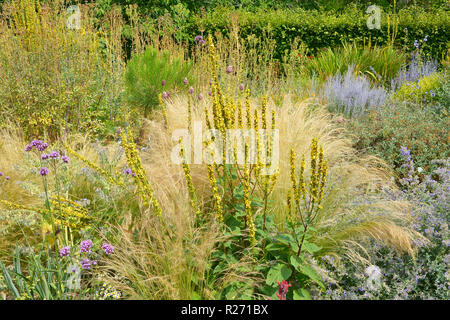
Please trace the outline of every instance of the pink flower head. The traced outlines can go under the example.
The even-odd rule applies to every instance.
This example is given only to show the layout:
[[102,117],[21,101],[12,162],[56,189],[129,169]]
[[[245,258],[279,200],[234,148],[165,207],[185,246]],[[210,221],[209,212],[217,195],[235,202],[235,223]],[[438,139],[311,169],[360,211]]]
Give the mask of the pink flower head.
[[230,74],[231,73],[233,72],[233,68],[231,65],[226,68],[226,73]]
[[286,300],[286,296],[288,292],[289,288],[292,285],[288,284],[285,280],[282,280],[281,284],[278,280],[277,282],[279,286],[278,293],[276,293],[277,297],[281,300]]
[[194,88],[191,86],[188,91],[189,94],[192,94],[194,92]]
[[341,124],[339,123],[342,123],[344,121],[343,117],[339,117],[336,119],[337,123]]

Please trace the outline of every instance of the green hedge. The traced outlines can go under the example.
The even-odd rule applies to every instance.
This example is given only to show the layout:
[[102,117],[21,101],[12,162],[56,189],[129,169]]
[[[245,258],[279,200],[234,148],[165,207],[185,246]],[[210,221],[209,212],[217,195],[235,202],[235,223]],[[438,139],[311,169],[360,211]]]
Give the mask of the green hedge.
[[[340,46],[344,42],[361,42],[365,39],[367,44],[370,35],[373,44],[384,45],[388,42],[388,34],[387,13],[381,12],[381,29],[368,29],[366,24],[368,16],[364,11],[355,7],[351,7],[340,15],[333,15],[329,12],[307,11],[301,9],[291,10],[279,10],[248,12],[241,10],[219,9],[202,16],[194,16],[188,29],[192,39],[204,29],[204,34],[213,33],[219,31],[224,34],[228,34],[230,23],[230,13],[239,18],[241,36],[245,38],[252,33],[260,37],[264,34],[264,30],[270,28],[272,35],[278,44],[275,57],[279,59],[290,46],[291,40],[297,37],[307,45],[312,55],[322,48]],[[450,16],[448,10],[441,9],[430,12],[426,12],[418,7],[411,7],[398,12],[399,19],[398,32],[395,42],[398,46],[405,47],[409,50],[414,50],[414,40],[423,40],[427,34],[429,39],[423,49],[425,53],[429,53],[436,58],[441,58],[442,54],[447,50],[449,42],[449,32]]]

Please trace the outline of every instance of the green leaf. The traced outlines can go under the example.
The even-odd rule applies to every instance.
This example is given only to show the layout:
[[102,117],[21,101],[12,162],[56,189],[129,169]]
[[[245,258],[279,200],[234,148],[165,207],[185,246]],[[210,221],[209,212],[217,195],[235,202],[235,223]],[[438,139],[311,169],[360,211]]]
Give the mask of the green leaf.
[[287,266],[285,264],[279,263],[269,270],[266,281],[266,284],[271,285],[277,283],[277,281],[287,280],[291,275],[292,274],[292,270]]
[[307,242],[305,241],[302,248],[306,249],[309,253],[314,254],[316,252],[320,251],[321,248],[315,244],[313,243]]
[[309,290],[303,289],[305,288],[301,288],[299,289],[294,291],[293,294],[293,299],[296,300],[311,300],[311,297],[308,291]]
[[0,266],[4,277],[9,290],[12,291],[16,298],[19,298],[20,296],[19,292],[18,291],[13,282],[11,277],[3,263],[0,260]]
[[319,276],[315,270],[311,267],[307,265],[303,265],[300,267],[300,271],[307,276],[313,281],[319,285],[324,291],[325,289],[325,287],[322,282]]
[[296,255],[292,255],[290,258],[290,262],[293,267],[298,271],[302,270],[300,268],[302,264],[302,260],[301,257],[297,257]]

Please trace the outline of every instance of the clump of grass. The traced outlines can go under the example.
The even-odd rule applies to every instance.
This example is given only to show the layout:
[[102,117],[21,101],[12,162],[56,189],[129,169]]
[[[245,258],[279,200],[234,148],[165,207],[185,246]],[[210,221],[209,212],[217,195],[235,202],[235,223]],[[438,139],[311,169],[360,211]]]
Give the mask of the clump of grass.
[[368,75],[372,81],[377,83],[381,82],[386,83],[395,76],[406,60],[406,54],[397,50],[393,46],[382,47],[372,47],[369,45],[361,48],[355,44],[346,44],[341,48],[334,49],[329,47],[324,51],[320,52],[315,58],[308,61],[306,67],[309,72],[318,74],[324,81],[327,77],[345,73],[350,66],[354,66],[354,72]]

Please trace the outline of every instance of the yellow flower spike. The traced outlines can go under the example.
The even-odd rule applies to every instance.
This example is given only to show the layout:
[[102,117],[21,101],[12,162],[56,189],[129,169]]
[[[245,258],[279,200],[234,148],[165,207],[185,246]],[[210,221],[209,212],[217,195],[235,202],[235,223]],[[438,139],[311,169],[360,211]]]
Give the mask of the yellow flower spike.
[[143,202],[144,208],[151,204],[157,216],[161,216],[162,212],[161,206],[155,197],[154,198],[153,190],[151,187],[142,165],[141,160],[137,152],[136,147],[133,141],[132,131],[128,131],[128,137],[122,130],[121,134],[122,140],[122,146],[125,152],[128,164],[135,175],[135,180],[137,184],[139,196]]
[[77,153],[66,144],[65,143],[65,147],[69,154],[70,154],[76,158],[83,162],[96,172],[108,179],[111,183],[119,186],[124,187],[124,184],[119,181],[109,173],[104,170],[85,158],[79,154]]
[[266,116],[267,110],[267,98],[268,97],[264,96],[262,98],[262,108],[261,113],[262,129],[267,130],[267,114]]
[[190,167],[184,160],[184,150],[182,147],[180,150],[180,155],[183,160],[183,168],[186,181],[188,188],[190,203],[197,216],[200,216],[201,213],[198,205],[197,198],[190,171]]
[[287,198],[288,214],[288,218],[291,223],[293,223],[293,219],[292,202],[292,198],[290,190],[287,194]]
[[244,170],[243,189],[244,193],[243,197],[244,201],[244,205],[246,216],[246,222],[249,232],[249,237],[250,245],[252,246],[256,244],[256,240],[255,237],[256,233],[252,212],[250,196],[250,179],[249,168],[247,163],[245,163],[244,166]]
[[210,130],[212,129],[210,120],[208,108],[206,106],[205,108],[205,118],[207,129]]
[[238,129],[243,129],[243,112],[241,103],[240,102],[238,103],[237,112],[238,112],[237,119]]
[[208,164],[210,165],[207,165],[209,182],[212,189],[213,198],[214,202],[214,210],[215,208],[216,217],[219,222],[223,222],[222,200],[219,194],[217,186],[217,182],[215,178],[214,171],[214,167],[212,164]]
[[252,128],[251,121],[250,101],[250,89],[247,88],[246,92],[245,103],[246,114],[247,122],[247,129],[251,129]]
[[291,148],[290,153],[290,178],[293,192],[295,203],[297,203],[297,205],[300,201],[300,196],[299,192],[295,175],[296,168],[295,163],[296,156],[293,148]]

